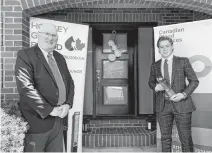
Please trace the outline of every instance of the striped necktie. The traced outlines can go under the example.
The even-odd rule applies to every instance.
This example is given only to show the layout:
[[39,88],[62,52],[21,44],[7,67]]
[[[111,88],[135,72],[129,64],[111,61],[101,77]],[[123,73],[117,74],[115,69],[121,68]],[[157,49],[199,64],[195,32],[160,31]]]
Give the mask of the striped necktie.
[[170,80],[168,66],[168,60],[166,59],[164,63],[164,80],[165,78],[168,83],[170,86]]
[[52,53],[48,53],[47,58],[48,56],[48,62],[51,70],[55,79],[57,86],[59,90],[59,92],[58,105],[62,105],[66,100],[66,90],[64,82],[61,75],[59,71],[59,69],[56,62],[53,58],[53,57]]
[[[164,79],[166,80],[169,85],[170,85],[170,80],[168,66],[168,61],[169,60],[165,59],[164,66]],[[165,93],[165,96],[168,97],[168,95],[169,94]]]

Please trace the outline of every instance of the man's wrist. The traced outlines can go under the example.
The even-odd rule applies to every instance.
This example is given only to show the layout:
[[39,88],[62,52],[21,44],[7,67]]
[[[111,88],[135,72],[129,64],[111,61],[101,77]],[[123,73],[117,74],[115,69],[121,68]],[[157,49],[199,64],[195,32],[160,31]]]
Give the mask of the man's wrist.
[[67,106],[68,104],[70,110],[72,107],[71,105],[66,103]]
[[182,92],[183,96],[184,96],[183,99],[187,98],[187,94],[184,92]]
[[154,92],[158,92],[157,83],[154,90],[156,91]]

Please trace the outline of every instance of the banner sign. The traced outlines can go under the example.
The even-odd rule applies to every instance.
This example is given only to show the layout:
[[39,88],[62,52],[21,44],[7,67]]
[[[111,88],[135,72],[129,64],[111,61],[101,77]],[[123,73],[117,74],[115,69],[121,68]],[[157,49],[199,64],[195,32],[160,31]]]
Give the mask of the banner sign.
[[[182,57],[188,57],[190,62],[196,73],[200,82],[199,85],[192,95],[197,111],[193,112],[192,117],[192,133],[195,151],[201,152],[205,152],[212,151],[212,140],[211,142],[212,134],[212,81],[212,48],[211,44],[212,36],[212,31],[211,29],[212,25],[212,21],[211,19],[205,20],[178,24],[154,27],[154,37],[155,57],[155,61],[158,61],[161,57],[158,51],[157,45],[157,41],[159,37],[163,35],[168,36],[172,38],[174,42],[174,55]],[[175,151],[177,150],[181,152],[181,148],[177,129],[175,124],[173,130],[173,141],[172,150]],[[158,143],[157,143],[159,151],[161,151],[160,134],[160,130],[158,125],[157,132]]]
[[75,87],[75,93],[74,97],[73,108],[70,110],[68,118],[68,128],[67,141],[68,139],[67,146],[67,151],[70,152],[72,146],[71,145],[72,139],[71,141],[72,131],[72,120],[73,116],[76,112],[80,114],[79,117],[79,121],[76,123],[79,123],[78,142],[77,144],[78,148],[78,152],[81,152],[82,148],[82,127],[83,111],[84,93],[85,79],[86,71],[87,49],[88,35],[89,27],[88,25],[84,25],[65,22],[62,22],[53,20],[31,17],[30,20],[30,46],[36,45],[37,41],[37,34],[38,30],[43,23],[51,23],[55,25],[57,29],[58,35],[58,43],[56,48],[56,52],[57,51],[63,55],[66,60],[68,67],[70,73],[74,81]]

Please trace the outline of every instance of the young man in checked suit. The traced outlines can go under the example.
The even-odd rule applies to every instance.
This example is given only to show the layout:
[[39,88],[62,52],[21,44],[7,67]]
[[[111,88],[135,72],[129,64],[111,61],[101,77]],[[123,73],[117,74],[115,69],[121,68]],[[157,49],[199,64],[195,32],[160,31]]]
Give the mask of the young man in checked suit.
[[[161,134],[162,152],[171,152],[172,142],[172,134],[173,120],[175,119],[183,152],[194,152],[192,137],[191,132],[191,124],[192,112],[196,110],[196,108],[192,100],[191,95],[197,87],[199,83],[198,79],[188,59],[184,57],[178,57],[173,55],[173,40],[166,36],[161,36],[157,42],[157,46],[162,57],[162,59],[152,64],[151,69],[149,80],[149,85],[151,89],[155,92],[156,98],[156,108],[157,116],[160,128]],[[166,79],[169,84],[176,94],[169,98],[165,92],[163,87],[157,82],[157,78],[162,78]],[[189,83],[186,86],[186,77]]]

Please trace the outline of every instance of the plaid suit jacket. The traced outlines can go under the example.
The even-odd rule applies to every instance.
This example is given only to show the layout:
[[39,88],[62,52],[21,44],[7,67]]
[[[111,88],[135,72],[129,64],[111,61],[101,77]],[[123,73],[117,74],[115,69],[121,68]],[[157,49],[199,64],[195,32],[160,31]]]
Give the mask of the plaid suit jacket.
[[[191,95],[193,92],[197,87],[199,83],[198,79],[190,63],[188,58],[174,56],[173,59],[172,69],[171,86],[175,93],[180,93],[184,92],[187,94],[187,98],[182,100],[178,102],[174,102],[174,108],[175,106],[177,112],[182,113],[192,112],[196,110],[196,108],[191,97]],[[155,93],[156,97],[155,99],[156,107],[156,112],[160,112],[162,111],[164,107],[164,103],[165,91],[163,91],[155,92],[155,85],[156,87],[157,82],[156,78],[162,77],[161,68],[161,60],[159,60],[151,65],[151,69],[150,73],[149,82],[148,82],[150,87]],[[186,85],[186,77],[189,83],[190,84]]]

